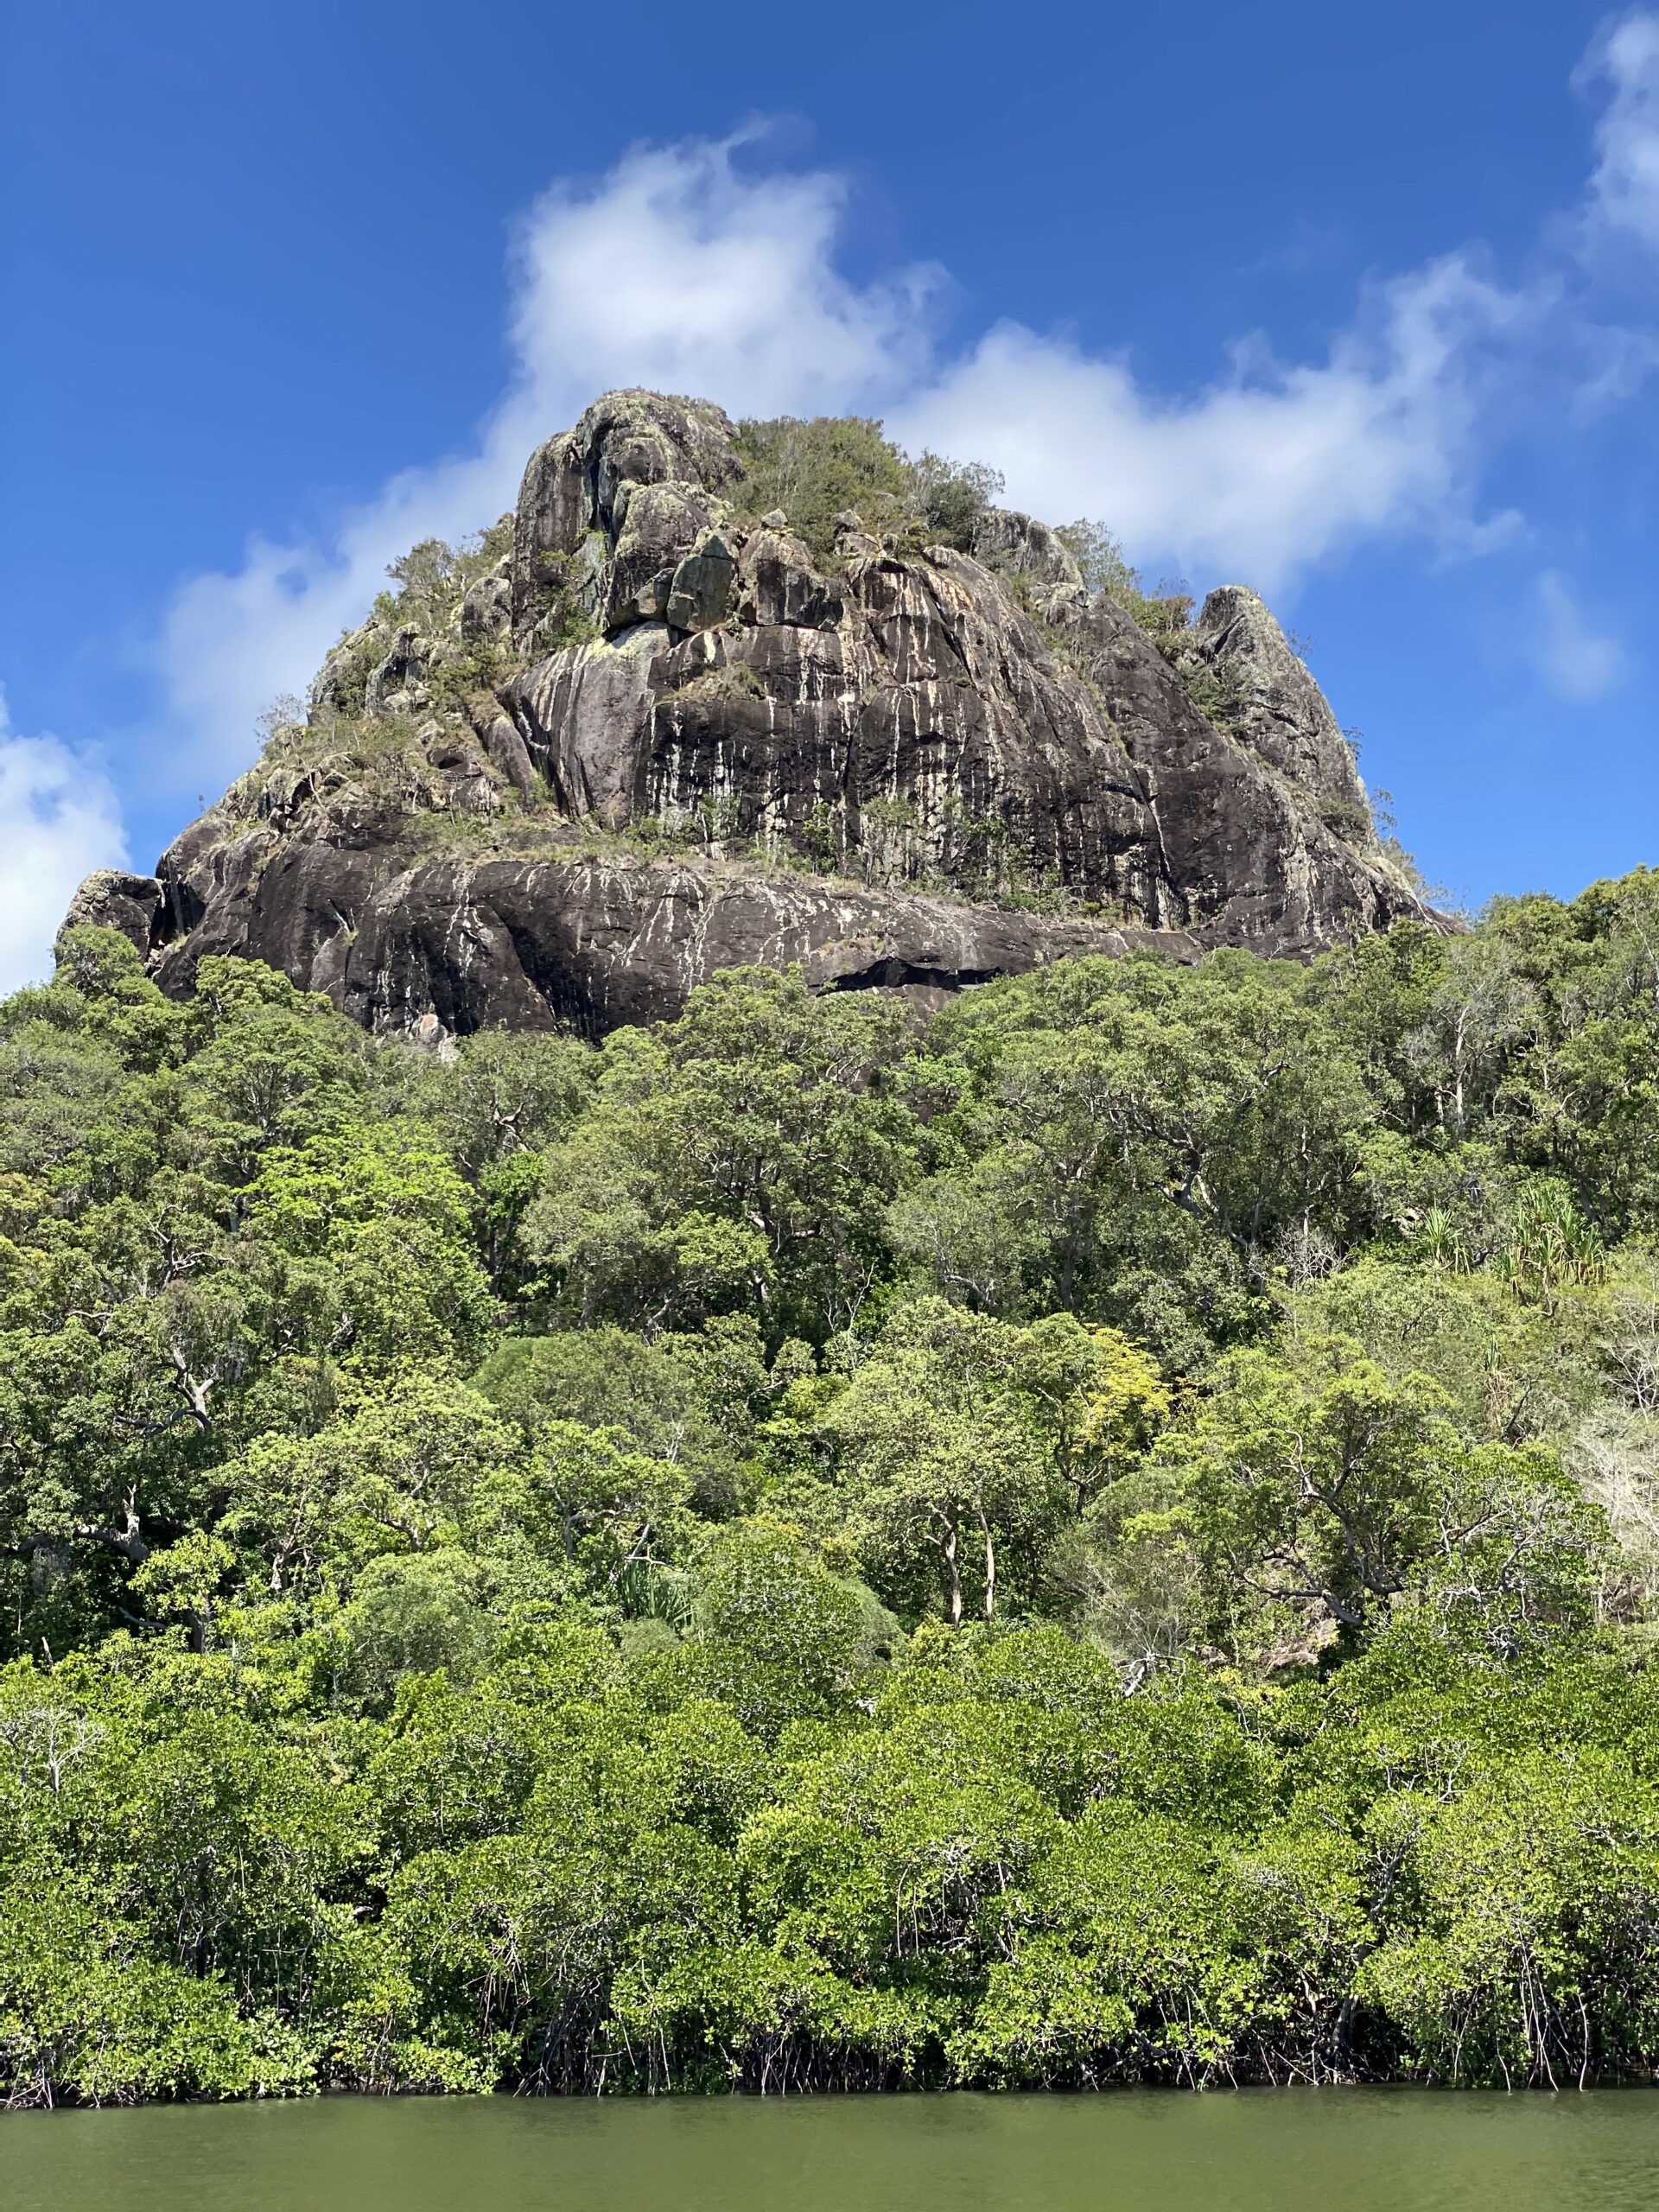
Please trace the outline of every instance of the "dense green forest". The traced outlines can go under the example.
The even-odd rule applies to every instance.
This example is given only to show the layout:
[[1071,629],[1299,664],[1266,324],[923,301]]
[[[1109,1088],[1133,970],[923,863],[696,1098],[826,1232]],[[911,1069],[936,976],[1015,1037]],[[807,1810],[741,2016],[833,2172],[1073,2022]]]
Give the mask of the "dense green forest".
[[690,2089],[1370,2078],[1561,2083],[1648,2071],[1659,2046],[1659,875],[1642,872],[1578,899],[1505,901],[1466,934],[1407,926],[1308,963],[1079,960],[967,993],[928,1020],[897,996],[807,993],[798,975],[740,971],[698,992],[677,1021],[607,1040],[483,1033],[437,1053],[366,1037],[267,969],[209,957],[189,1003],[163,1000],[113,931],[71,931],[53,982],[0,1005],[0,2085],[13,2102],[360,2088]]

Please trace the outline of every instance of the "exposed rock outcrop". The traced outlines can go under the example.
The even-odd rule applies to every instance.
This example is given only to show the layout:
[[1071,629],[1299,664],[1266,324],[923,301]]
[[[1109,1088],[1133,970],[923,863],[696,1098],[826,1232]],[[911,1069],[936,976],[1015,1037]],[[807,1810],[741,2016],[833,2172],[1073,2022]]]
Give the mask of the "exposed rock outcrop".
[[163,897],[159,880],[106,868],[93,871],[82,880],[73,898],[62,927],[68,929],[80,924],[95,924],[117,929],[146,955],[150,952]]
[[1351,746],[1312,674],[1290,645],[1274,617],[1255,593],[1242,586],[1226,586],[1209,594],[1193,631],[1193,654],[1230,690],[1229,725],[1235,734],[1294,784],[1313,796],[1325,818],[1365,830],[1371,826],[1369,806]]
[[71,918],[111,919],[143,948],[165,988],[186,990],[204,952],[238,951],[268,960],[376,1029],[571,1022],[589,1033],[673,1011],[693,986],[724,965],[800,961],[819,985],[948,988],[1076,951],[1161,943],[1182,958],[1223,942],[1299,954],[1421,910],[1376,849],[1353,755],[1321,694],[1262,602],[1238,587],[1214,593],[1173,656],[1106,594],[1090,598],[1061,538],[1033,518],[995,509],[978,517],[970,555],[910,529],[878,538],[843,513],[830,557],[816,557],[781,507],[754,515],[732,424],[709,404],[611,393],[531,458],[517,509],[464,561],[429,548],[403,590],[328,658],[305,727],[277,733],[262,761],[168,851],[155,878],[89,878]]

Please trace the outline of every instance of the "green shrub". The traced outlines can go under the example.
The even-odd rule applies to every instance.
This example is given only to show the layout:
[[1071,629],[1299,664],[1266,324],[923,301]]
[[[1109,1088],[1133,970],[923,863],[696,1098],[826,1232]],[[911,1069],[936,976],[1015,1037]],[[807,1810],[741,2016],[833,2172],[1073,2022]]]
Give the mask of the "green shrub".
[[852,510],[872,534],[912,531],[919,541],[944,542],[969,550],[975,521],[1003,485],[1000,474],[980,463],[958,464],[928,450],[913,461],[885,434],[879,420],[856,416],[799,419],[788,416],[740,423],[735,442],[746,475],[735,498],[740,512],[749,520],[779,508],[820,559],[833,555],[837,514]]

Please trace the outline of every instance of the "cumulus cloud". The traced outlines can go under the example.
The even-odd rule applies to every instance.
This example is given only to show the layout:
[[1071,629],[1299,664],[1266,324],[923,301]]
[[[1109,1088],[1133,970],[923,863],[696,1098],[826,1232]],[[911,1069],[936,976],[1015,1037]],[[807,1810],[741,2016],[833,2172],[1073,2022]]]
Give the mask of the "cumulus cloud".
[[626,384],[716,397],[734,413],[814,412],[875,405],[925,369],[925,306],[938,272],[918,268],[864,289],[849,283],[834,264],[846,184],[827,172],[762,177],[743,172],[741,137],[632,150],[597,183],[556,185],[526,213],[514,236],[510,323],[515,371],[472,453],[399,474],[368,506],[345,515],[327,543],[253,541],[236,572],[203,575],[184,586],[168,610],[157,654],[173,728],[188,734],[177,764],[181,783],[197,772],[235,772],[251,756],[259,712],[277,696],[302,690],[340,630],[362,619],[391,561],[427,536],[454,540],[486,524],[512,502],[528,453],[602,391]]
[[556,186],[527,213],[516,238],[511,322],[516,373],[472,454],[399,475],[325,544],[251,543],[240,569],[194,579],[171,607],[160,650],[173,724],[195,733],[197,758],[222,772],[247,759],[259,709],[278,693],[301,690],[341,628],[361,616],[392,559],[423,536],[460,537],[510,504],[527,452],[601,390],[628,383],[715,397],[735,414],[866,410],[884,414],[906,441],[991,462],[1005,473],[1011,498],[1046,514],[1103,513],[1133,547],[1241,575],[1266,588],[1355,536],[1414,524],[1470,530],[1462,468],[1471,424],[1477,346],[1515,312],[1515,302],[1454,257],[1384,289],[1318,365],[1280,365],[1242,346],[1225,375],[1190,401],[1173,402],[1141,385],[1125,357],[1099,358],[1018,325],[1000,324],[961,359],[938,359],[928,346],[928,302],[940,275],[924,267],[861,288],[836,265],[845,185],[831,175],[759,175],[742,168],[741,140],[635,149],[595,184]]
[[714,396],[734,414],[852,410],[881,402],[926,368],[925,307],[942,272],[920,266],[861,289],[836,268],[846,182],[830,174],[754,175],[741,169],[743,137],[633,150],[595,187],[554,186],[521,224],[515,257],[518,282],[511,326],[525,384],[521,397],[557,427],[598,391],[629,384]]
[[0,872],[0,995],[41,978],[50,968],[52,942],[74,888],[86,874],[96,867],[124,865],[127,858],[118,804],[109,779],[94,766],[53,735],[27,736],[11,731],[3,694],[0,690],[0,846],[7,863]]
[[1625,673],[1627,663],[1624,650],[1617,639],[1597,630],[1583,611],[1563,575],[1553,569],[1539,576],[1535,590],[1537,623],[1529,634],[1528,651],[1533,664],[1548,684],[1560,698],[1576,704],[1593,703],[1614,689]]
[[1170,401],[1138,382],[1126,358],[1100,359],[1015,325],[1002,324],[897,411],[897,427],[913,442],[988,461],[1005,474],[1010,499],[1044,516],[1069,518],[1087,504],[1141,557],[1167,556],[1270,590],[1294,571],[1358,537],[1416,526],[1470,543],[1506,529],[1509,518],[1476,523],[1468,471],[1483,351],[1524,307],[1455,255],[1384,288],[1317,364],[1281,364],[1251,348],[1237,348],[1230,372],[1191,400]]
[[[942,272],[925,267],[860,284],[839,264],[846,182],[832,174],[762,175],[743,137],[633,149],[599,179],[556,184],[526,213],[514,235],[509,315],[513,372],[470,452],[400,474],[322,543],[252,542],[239,569],[187,583],[169,610],[157,653],[179,779],[235,772],[252,755],[258,711],[277,694],[302,690],[335,637],[365,612],[390,562],[423,536],[455,538],[487,523],[510,504],[527,453],[603,389],[633,383],[715,397],[735,414],[856,410],[882,414],[902,440],[999,467],[1013,501],[1056,518],[1084,513],[1107,519],[1137,557],[1276,588],[1307,565],[1382,534],[1419,531],[1442,549],[1478,550],[1515,531],[1516,517],[1481,515],[1479,480],[1494,394],[1512,404],[1528,367],[1549,351],[1560,287],[1541,278],[1506,289],[1464,251],[1370,288],[1317,359],[1278,361],[1260,341],[1243,340],[1204,389],[1177,396],[1148,386],[1125,351],[1088,352],[1062,338],[1005,321],[954,353],[931,342],[929,307]],[[1654,89],[1659,82],[1659,16],[1628,16],[1604,34],[1586,67],[1608,90],[1591,192],[1600,219],[1659,240]],[[1615,382],[1644,373],[1650,348],[1619,352]]]

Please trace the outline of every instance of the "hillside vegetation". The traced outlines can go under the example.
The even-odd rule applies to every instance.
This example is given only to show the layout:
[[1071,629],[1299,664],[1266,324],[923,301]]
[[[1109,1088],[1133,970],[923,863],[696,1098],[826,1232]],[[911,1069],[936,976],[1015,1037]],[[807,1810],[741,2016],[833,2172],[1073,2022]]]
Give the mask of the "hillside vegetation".
[[1559,2085],[1649,2069],[1659,2044],[1659,877],[1643,872],[1561,903],[1510,900],[1465,936],[1407,924],[1311,963],[1077,959],[965,994],[927,1022],[893,995],[806,990],[798,972],[738,970],[696,990],[677,1020],[586,1043],[488,1030],[438,1052],[372,1039],[258,963],[205,956],[190,999],[165,998],[115,931],[69,931],[54,982],[0,1005],[0,2090],[16,2103],[317,2089],[686,2089],[1381,2077]]

